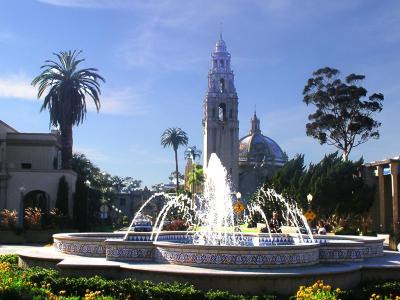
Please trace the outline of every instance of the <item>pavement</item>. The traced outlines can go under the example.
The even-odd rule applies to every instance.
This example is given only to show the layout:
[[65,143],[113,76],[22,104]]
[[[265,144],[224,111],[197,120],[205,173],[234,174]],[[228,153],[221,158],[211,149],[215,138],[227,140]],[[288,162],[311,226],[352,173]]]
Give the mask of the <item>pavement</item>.
[[42,244],[34,244],[28,243],[30,244],[0,244],[0,255],[9,254],[16,254],[18,251],[23,250],[30,250],[43,248],[45,246]]

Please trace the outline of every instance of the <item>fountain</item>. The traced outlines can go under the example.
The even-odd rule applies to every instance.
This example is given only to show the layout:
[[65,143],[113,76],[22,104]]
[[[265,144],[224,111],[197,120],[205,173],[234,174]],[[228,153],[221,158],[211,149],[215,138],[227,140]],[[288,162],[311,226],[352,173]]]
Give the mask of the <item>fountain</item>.
[[[243,280],[253,280],[252,284],[259,281],[271,285],[274,281],[276,276],[284,278],[293,277],[292,284],[304,284],[304,280],[313,276],[327,277],[326,263],[332,264],[333,272],[341,276],[346,272],[353,275],[351,281],[346,282],[346,277],[340,277],[345,286],[360,279],[361,268],[358,264],[383,255],[383,239],[371,237],[349,236],[313,236],[305,218],[298,207],[271,189],[260,189],[255,200],[248,208],[249,215],[260,214],[268,229],[266,233],[244,233],[234,230],[237,226],[233,205],[234,199],[226,171],[214,153],[209,162],[206,181],[203,195],[194,200],[182,195],[174,196],[163,193],[156,193],[144,203],[133,219],[127,231],[110,233],[71,233],[54,235],[54,249],[52,253],[59,268],[71,275],[78,266],[79,272],[84,269],[91,274],[100,268],[108,269],[119,268],[139,279],[148,279],[164,281],[178,280],[191,282],[208,288],[220,283],[217,287],[235,291],[228,281],[233,276],[244,276]],[[157,197],[165,197],[165,204],[156,218],[152,232],[133,232],[132,226],[147,204]],[[280,214],[285,225],[293,229],[290,233],[273,233],[268,226],[267,214],[263,211],[259,202],[261,198],[267,199],[281,208]],[[162,231],[163,225],[171,209],[178,210],[185,220],[195,231]],[[35,260],[49,260],[43,255],[21,252],[20,259],[25,265],[36,265]],[[97,260],[90,265],[90,257],[101,258],[100,264]],[[204,282],[194,277],[193,272],[204,277]],[[281,272],[282,267],[289,270],[287,274]],[[77,263],[79,257],[87,258]],[[214,278],[216,283],[210,283],[210,278]],[[254,287],[254,293],[260,288]],[[204,268],[201,272],[197,267]],[[111,275],[106,270],[104,274]]]

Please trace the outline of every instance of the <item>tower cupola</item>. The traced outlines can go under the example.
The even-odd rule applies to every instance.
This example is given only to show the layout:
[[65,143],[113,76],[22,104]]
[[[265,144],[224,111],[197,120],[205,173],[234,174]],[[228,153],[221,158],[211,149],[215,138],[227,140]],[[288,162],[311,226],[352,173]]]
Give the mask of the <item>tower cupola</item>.
[[261,133],[260,126],[260,121],[257,117],[256,112],[254,112],[254,115],[252,119],[251,120],[251,126],[250,133],[248,134],[252,135],[257,133]]

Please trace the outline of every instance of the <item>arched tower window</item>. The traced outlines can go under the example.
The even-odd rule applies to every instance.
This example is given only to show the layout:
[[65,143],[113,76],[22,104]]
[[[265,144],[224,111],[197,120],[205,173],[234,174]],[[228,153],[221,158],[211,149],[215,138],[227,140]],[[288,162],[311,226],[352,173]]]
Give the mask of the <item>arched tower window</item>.
[[219,121],[224,122],[222,121],[226,121],[226,107],[225,103],[221,103],[218,108],[218,117]]
[[224,65],[224,60],[220,60],[220,65],[223,69]]
[[225,81],[222,77],[220,80],[220,91],[223,92],[225,91]]
[[215,108],[212,108],[212,118],[215,118],[216,116],[216,112]]

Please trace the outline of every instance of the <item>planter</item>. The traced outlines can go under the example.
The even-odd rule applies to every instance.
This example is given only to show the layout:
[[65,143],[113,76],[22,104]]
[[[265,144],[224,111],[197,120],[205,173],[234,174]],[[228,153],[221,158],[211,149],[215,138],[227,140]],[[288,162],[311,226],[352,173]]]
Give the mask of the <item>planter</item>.
[[24,235],[22,232],[18,234],[13,230],[1,230],[0,233],[0,243],[3,244],[16,244],[23,243],[25,242]]

